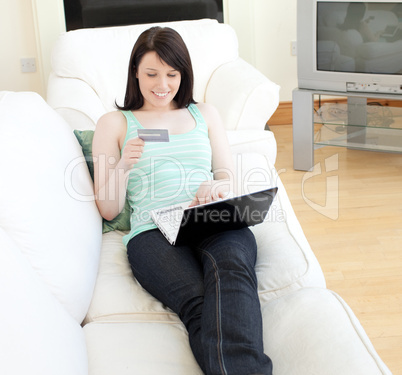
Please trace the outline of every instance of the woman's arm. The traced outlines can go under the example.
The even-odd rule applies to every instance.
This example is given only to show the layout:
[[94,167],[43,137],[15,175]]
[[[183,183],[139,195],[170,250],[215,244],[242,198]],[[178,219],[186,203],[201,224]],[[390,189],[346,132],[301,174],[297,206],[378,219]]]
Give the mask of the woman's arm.
[[374,34],[371,29],[369,25],[370,18],[369,18],[361,22],[360,23],[359,31],[361,34],[364,42],[373,42],[378,41],[379,38],[382,32],[383,31],[380,31]]
[[192,203],[192,205],[207,203],[221,198],[225,198],[229,193],[236,193],[236,178],[233,160],[225,130],[219,114],[216,108],[211,105],[203,103],[197,104],[207,124],[209,133],[209,137],[212,150],[212,170],[214,177],[214,181],[206,181],[200,186]]
[[94,169],[94,187],[96,203],[100,213],[106,220],[111,220],[117,216],[122,210],[124,206],[126,197],[126,191],[129,171],[138,161],[142,154],[144,143],[141,139],[137,138],[128,141],[121,155],[121,152],[127,129],[126,121],[124,115],[120,112],[109,112],[101,117],[97,124],[94,136],[92,149],[93,153]]

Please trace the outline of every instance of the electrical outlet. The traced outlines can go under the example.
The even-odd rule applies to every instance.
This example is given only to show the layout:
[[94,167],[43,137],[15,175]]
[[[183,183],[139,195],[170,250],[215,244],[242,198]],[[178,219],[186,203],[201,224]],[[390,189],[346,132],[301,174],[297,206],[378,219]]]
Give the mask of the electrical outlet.
[[291,41],[291,55],[293,56],[297,56],[297,42],[295,41]]
[[36,63],[35,58],[21,58],[20,60],[21,68],[21,72],[26,73],[32,72],[36,72]]

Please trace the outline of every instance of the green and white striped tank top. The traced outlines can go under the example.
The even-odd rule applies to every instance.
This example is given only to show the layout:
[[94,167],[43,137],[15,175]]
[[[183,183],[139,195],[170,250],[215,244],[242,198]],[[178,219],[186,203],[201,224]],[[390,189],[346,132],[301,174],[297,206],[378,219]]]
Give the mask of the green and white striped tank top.
[[[195,128],[187,133],[168,136],[171,142],[146,142],[142,156],[139,161],[130,172],[127,190],[127,198],[132,210],[131,219],[131,232],[122,238],[125,245],[136,235],[144,231],[156,228],[150,216],[149,211],[155,209],[192,200],[200,184],[204,181],[213,179],[211,163],[211,149],[206,122],[195,104],[190,104],[188,108],[196,123]],[[131,111],[122,111],[127,120],[127,132],[123,147],[129,139],[137,137],[137,129],[142,129],[142,126]]]

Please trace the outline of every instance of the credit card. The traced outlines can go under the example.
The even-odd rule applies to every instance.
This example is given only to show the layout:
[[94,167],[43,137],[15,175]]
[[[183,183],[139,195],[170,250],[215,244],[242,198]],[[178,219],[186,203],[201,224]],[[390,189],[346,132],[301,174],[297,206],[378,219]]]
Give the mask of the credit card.
[[146,142],[169,142],[169,137],[168,130],[166,129],[138,129],[137,131],[138,137],[142,139]]

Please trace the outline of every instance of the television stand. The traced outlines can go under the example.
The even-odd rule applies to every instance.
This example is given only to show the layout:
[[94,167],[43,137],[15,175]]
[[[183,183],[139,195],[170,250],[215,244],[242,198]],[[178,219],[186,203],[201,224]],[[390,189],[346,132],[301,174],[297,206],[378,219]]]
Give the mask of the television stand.
[[[295,170],[311,171],[314,166],[314,148],[326,146],[336,146],[364,150],[402,153],[402,97],[398,95],[360,92],[344,92],[322,91],[302,89],[294,89],[293,94],[293,166]],[[315,96],[341,97],[341,103],[335,103],[329,104],[326,100],[324,105],[314,109],[315,101]],[[380,101],[401,101],[401,106],[381,105]],[[342,102],[342,98],[347,98],[346,102]]]

